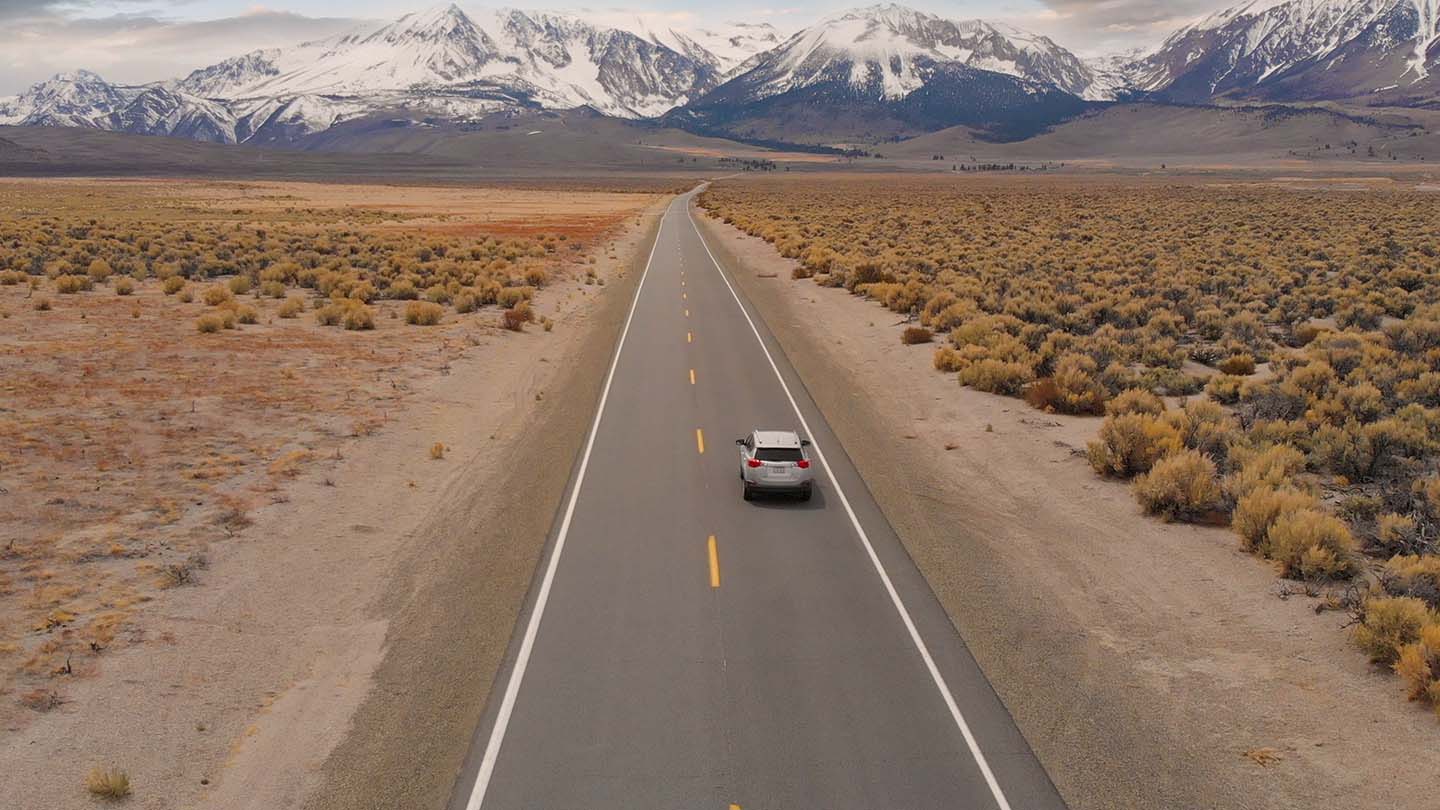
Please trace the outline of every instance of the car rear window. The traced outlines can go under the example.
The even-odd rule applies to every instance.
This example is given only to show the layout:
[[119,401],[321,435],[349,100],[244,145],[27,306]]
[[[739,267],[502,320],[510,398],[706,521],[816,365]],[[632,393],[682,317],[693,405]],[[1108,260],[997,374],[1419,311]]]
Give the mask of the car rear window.
[[756,452],[756,458],[761,461],[772,462],[797,462],[803,460],[802,451],[798,448],[759,448]]

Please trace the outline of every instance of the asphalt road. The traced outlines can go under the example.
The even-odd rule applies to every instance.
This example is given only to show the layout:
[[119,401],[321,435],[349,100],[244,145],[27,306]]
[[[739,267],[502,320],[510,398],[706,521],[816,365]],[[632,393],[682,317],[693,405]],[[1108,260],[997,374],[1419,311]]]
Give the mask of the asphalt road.
[[[668,209],[642,280],[590,436],[574,472],[528,603],[451,800],[451,810],[654,808],[919,810],[923,808],[1063,809],[1064,804],[763,324],[741,302],[694,227],[686,194]],[[796,429],[815,441],[817,490],[812,500],[742,501],[735,440],[753,429]]]

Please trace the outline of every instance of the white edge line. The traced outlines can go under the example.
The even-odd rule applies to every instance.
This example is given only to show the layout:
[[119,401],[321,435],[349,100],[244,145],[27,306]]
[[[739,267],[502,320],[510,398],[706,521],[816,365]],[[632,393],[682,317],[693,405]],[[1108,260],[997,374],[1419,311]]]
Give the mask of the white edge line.
[[663,213],[645,269],[641,277],[604,384],[596,414],[586,443],[577,475],[528,623],[488,740],[483,758],[467,804],[467,810],[479,810],[482,806],[525,673],[572,520],[579,494],[583,486],[591,454],[605,409],[611,387],[641,295],[661,237],[665,220],[674,203],[673,199]]
[[[953,719],[963,736],[1000,810],[1012,810],[965,718],[959,708],[946,682],[899,595],[820,447],[817,442],[813,447],[873,565],[922,658]],[[715,267],[725,283],[766,357],[805,433],[813,440],[814,436],[804,416],[755,324],[695,222],[687,198],[686,209],[687,217]]]

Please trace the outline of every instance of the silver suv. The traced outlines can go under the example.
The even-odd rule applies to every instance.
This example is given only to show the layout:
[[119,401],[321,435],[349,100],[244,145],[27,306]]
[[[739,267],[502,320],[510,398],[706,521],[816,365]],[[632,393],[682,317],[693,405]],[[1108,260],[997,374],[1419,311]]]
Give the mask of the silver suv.
[[807,449],[812,442],[802,439],[795,431],[771,431],[757,430],[745,438],[736,440],[740,457],[739,471],[743,486],[743,498],[748,501],[760,493],[786,493],[798,495],[801,500],[810,500],[813,487],[813,470]]

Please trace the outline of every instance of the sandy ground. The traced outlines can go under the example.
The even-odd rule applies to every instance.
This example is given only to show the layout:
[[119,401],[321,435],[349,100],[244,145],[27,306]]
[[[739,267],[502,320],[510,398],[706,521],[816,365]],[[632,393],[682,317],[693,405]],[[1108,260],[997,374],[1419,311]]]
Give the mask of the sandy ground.
[[965,389],[931,367],[932,346],[902,347],[896,317],[882,306],[790,277],[791,265],[763,241],[707,219],[707,239],[764,316],[971,649],[1070,805],[1078,810],[1121,808],[1194,809],[1388,808],[1426,810],[1439,806],[1440,728],[1432,713],[1404,701],[1403,688],[1392,675],[1372,670],[1350,644],[1338,613],[1316,614],[1311,599],[1282,598],[1274,572],[1239,549],[1229,530],[1161,524],[1142,515],[1126,486],[1098,479],[1078,452],[1093,437],[1098,421],[1039,413],[1019,402]]
[[[660,208],[637,209],[633,218],[595,268],[606,286],[559,281],[540,293],[536,306],[557,322],[552,333],[533,327],[518,335],[492,327],[493,314],[447,321],[450,334],[400,342],[405,328],[381,315],[365,349],[334,361],[354,364],[334,400],[318,397],[306,406],[322,410],[306,437],[317,447],[296,470],[261,469],[245,525],[229,526],[209,544],[194,584],[143,595],[122,625],[124,637],[66,680],[62,703],[47,710],[10,713],[0,731],[0,806],[21,810],[93,806],[83,782],[91,767],[110,764],[129,772],[133,807],[281,808],[348,796],[345,807],[439,806],[444,803],[509,636],[583,427],[603,360],[612,344],[617,310]],[[383,740],[336,763],[332,755],[348,738],[375,733],[363,723],[413,699],[433,703],[434,722],[412,713]],[[297,328],[294,324],[261,322],[231,336],[262,356],[268,330]],[[523,505],[494,497],[528,474],[536,496]],[[381,410],[380,422],[355,430],[350,406]],[[417,661],[429,681],[386,679]],[[202,400],[195,413],[174,418],[218,422]],[[369,774],[365,784],[342,779],[348,767]],[[282,434],[294,425],[278,418],[266,433]],[[444,460],[430,457],[436,441],[449,448]],[[443,683],[432,667],[459,671]],[[245,379],[261,393],[266,379]]]
[[[32,187],[53,194],[57,188],[102,199],[121,195],[156,198],[166,205],[180,205],[217,214],[246,214],[254,219],[303,218],[311,212],[351,214],[356,224],[453,234],[476,234],[496,237],[559,233],[581,240],[607,232],[617,218],[634,214],[636,196],[634,192],[562,189],[321,183],[293,181],[220,181],[208,179],[88,178],[44,179],[4,178],[3,187],[22,189]],[[386,222],[373,222],[382,214]]]

